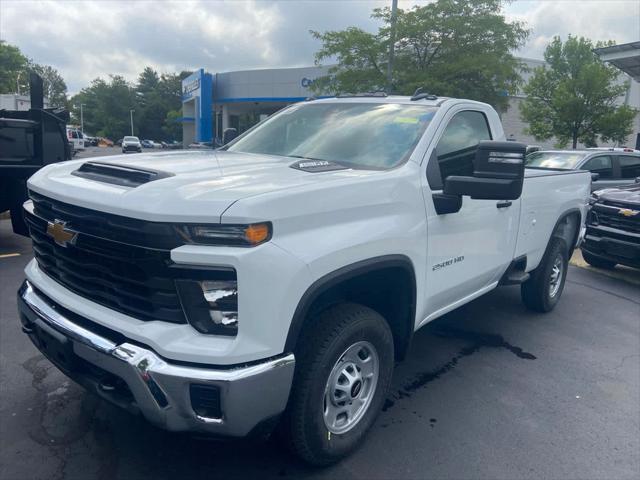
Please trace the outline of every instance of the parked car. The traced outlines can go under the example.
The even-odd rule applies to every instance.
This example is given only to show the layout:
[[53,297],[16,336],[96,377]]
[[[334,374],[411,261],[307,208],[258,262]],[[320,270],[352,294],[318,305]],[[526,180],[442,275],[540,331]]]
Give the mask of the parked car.
[[119,138],[121,139],[118,139],[115,143],[116,146],[121,146],[123,141],[123,138]]
[[207,142],[195,142],[188,145],[189,150],[190,149],[212,149],[213,147],[213,142],[209,141]]
[[165,141],[161,142],[161,148],[168,149],[181,149],[182,147],[182,143],[174,140],[175,141]]
[[585,241],[582,245],[582,255],[586,262],[595,267],[611,269],[617,264],[640,268],[640,176],[633,184],[625,187],[606,189],[593,192],[590,202],[591,207],[587,217]]
[[98,142],[98,146],[103,147],[112,147],[114,146],[114,142],[108,138],[100,137]]
[[154,148],[153,142],[150,140],[144,139],[140,141],[142,147],[145,148]]
[[85,142],[83,136],[81,132],[78,128],[70,126],[66,127],[67,136],[68,140],[73,144],[73,150],[76,152],[85,150]]
[[532,153],[527,156],[526,163],[527,168],[540,168],[562,170],[587,170],[597,175],[593,175],[592,191],[601,189],[626,185],[634,183],[635,178],[640,176],[640,153],[631,149],[590,149],[586,150],[574,150],[540,151]]
[[332,98],[299,103],[285,109],[215,152],[216,159],[193,150],[164,157],[157,172],[147,157],[120,159],[111,157],[62,163],[45,168],[28,180],[32,201],[25,204],[36,256],[26,267],[26,281],[17,293],[22,329],[56,366],[105,399],[138,412],[158,426],[175,431],[193,431],[237,437],[267,432],[278,423],[292,450],[310,464],[323,465],[336,461],[353,451],[373,425],[387,398],[395,362],[406,355],[415,330],[502,284],[519,284],[524,305],[541,313],[552,310],[561,298],[571,253],[580,240],[589,193],[590,173],[524,169],[526,144],[506,142],[498,114],[489,104],[420,94],[410,97],[369,96]]
[[134,136],[124,136],[122,143],[122,153],[135,152],[142,152],[142,145],[138,137]]

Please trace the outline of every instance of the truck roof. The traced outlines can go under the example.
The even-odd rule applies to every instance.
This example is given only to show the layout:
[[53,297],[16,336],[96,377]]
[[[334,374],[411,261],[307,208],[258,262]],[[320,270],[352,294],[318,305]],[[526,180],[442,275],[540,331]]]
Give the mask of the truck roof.
[[437,97],[434,99],[423,98],[418,100],[411,100],[411,96],[390,95],[386,96],[373,94],[355,94],[352,96],[342,96],[317,99],[312,100],[313,103],[386,103],[429,106],[438,107],[447,104],[463,103],[468,104],[487,105],[487,104],[471,100],[445,97]]

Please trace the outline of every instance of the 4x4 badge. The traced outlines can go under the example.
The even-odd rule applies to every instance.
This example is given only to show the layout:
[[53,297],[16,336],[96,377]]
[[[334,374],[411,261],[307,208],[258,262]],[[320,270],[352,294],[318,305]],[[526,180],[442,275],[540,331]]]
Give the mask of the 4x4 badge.
[[640,211],[636,210],[635,210],[624,208],[620,209],[619,209],[618,213],[626,217],[631,217],[636,215],[640,213]]
[[77,232],[75,232],[66,228],[66,222],[56,219],[53,223],[48,221],[46,233],[50,237],[59,245],[66,248],[68,244],[74,244],[77,237]]

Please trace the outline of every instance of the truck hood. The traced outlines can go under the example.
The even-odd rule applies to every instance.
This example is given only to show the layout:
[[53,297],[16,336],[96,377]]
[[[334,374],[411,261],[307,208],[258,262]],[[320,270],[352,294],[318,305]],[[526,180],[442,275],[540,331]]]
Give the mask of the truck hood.
[[[152,221],[219,222],[224,211],[235,202],[241,199],[270,192],[369,175],[374,172],[348,169],[312,172],[291,168],[297,159],[285,157],[208,150],[204,151],[182,151],[101,157],[59,163],[43,168],[29,179],[28,187],[36,192],[64,202],[114,214]],[[143,170],[160,172],[165,177],[133,187],[119,185],[77,176],[72,174],[86,162],[96,162]]]
[[625,187],[613,188],[598,190],[592,194],[602,201],[608,201],[623,204],[628,204],[635,207],[640,206],[640,184],[634,184]]

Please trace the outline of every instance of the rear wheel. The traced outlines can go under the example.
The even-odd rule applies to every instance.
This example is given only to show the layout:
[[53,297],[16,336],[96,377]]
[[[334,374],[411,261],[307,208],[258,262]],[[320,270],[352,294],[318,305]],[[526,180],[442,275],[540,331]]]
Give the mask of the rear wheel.
[[542,312],[549,312],[555,307],[562,293],[566,277],[568,265],[568,261],[567,248],[565,242],[559,238],[552,238],[540,264],[531,274],[530,278],[521,287],[521,296],[524,304],[531,310]]
[[357,447],[375,420],[384,402],[390,384],[394,361],[393,339],[388,324],[378,313],[364,306],[355,304],[341,304],[327,310],[314,319],[312,325],[304,334],[298,349],[294,382],[287,411],[280,428],[291,450],[306,462],[316,465],[327,465],[344,457]]
[[593,255],[586,251],[582,250],[582,255],[584,260],[590,265],[597,268],[608,269],[613,269],[616,265],[616,263]]

